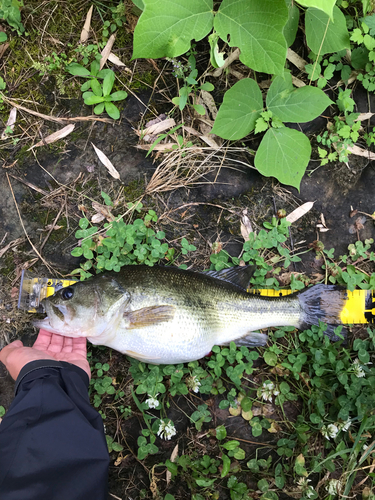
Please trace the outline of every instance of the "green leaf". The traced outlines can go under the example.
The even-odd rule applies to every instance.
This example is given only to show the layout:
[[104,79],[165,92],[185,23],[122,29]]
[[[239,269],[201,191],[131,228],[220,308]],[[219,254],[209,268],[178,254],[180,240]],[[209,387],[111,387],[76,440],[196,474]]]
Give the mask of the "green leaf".
[[254,163],[256,167],[262,175],[276,177],[281,183],[293,186],[299,190],[300,183],[309,161],[311,154],[311,147],[309,139],[301,132],[285,127],[277,129],[272,128],[267,131],[257,151]]
[[91,80],[87,80],[81,87],[80,89],[83,93],[84,92],[88,91],[91,87]]
[[333,18],[333,11],[336,1],[337,0],[296,0],[298,1],[296,2],[305,7],[313,7],[322,11],[326,13],[332,20]]
[[91,87],[93,91],[93,93],[97,96],[102,96],[102,87],[98,80],[94,78],[94,79],[91,80]]
[[71,251],[71,255],[75,257],[80,257],[83,253],[83,251],[81,247],[77,247],[75,248]]
[[4,43],[7,39],[7,37],[6,33],[2,32],[0,32],[0,43]]
[[116,91],[110,95],[112,101],[118,101],[126,99],[128,94],[124,91]]
[[213,25],[213,0],[162,0],[144,0],[145,7],[134,31],[134,49],[132,59],[141,58],[147,58],[176,57],[187,52],[190,47],[192,38],[198,41],[205,37],[211,30]]
[[334,17],[334,22],[332,22],[327,14],[315,8],[309,8],[305,14],[305,23],[307,46],[316,54],[325,55],[323,54],[338,52],[344,49],[350,48],[349,34],[346,25],[345,17],[339,8],[335,6],[333,11]]
[[225,139],[235,140],[243,138],[247,135],[254,129],[256,120],[260,117],[260,114],[263,109],[263,101],[261,92],[258,85],[254,80],[245,78],[239,81],[225,93],[222,105],[221,105],[212,130],[213,133]]
[[115,79],[115,73],[112,71],[111,71],[107,73],[103,81],[103,96],[109,96],[111,91],[112,90]]
[[90,76],[90,71],[81,65],[77,63],[70,63],[66,68],[67,71],[74,76],[80,76],[85,77]]
[[221,474],[221,478],[223,478],[229,473],[230,469],[231,461],[229,457],[227,455],[223,454],[222,457],[223,465]]
[[119,110],[113,103],[109,102],[105,102],[105,109],[107,113],[112,119],[117,120],[120,116],[120,112]]
[[296,4],[291,0],[285,0],[288,8],[288,20],[286,24],[283,29],[283,34],[286,40],[288,48],[292,45],[296,37],[297,32],[298,28],[299,18],[299,10]]
[[203,105],[197,104],[193,104],[192,106],[197,113],[203,116],[205,115],[206,111]]
[[216,428],[216,437],[219,441],[220,440],[224,439],[227,435],[227,433],[224,425],[221,425]]
[[277,356],[275,353],[268,351],[267,350],[264,354],[264,361],[270,366],[276,366],[277,362]]
[[215,87],[214,86],[214,85],[209,82],[207,82],[203,83],[200,87],[201,90],[209,91],[213,91]]
[[219,35],[214,31],[208,38],[210,46],[210,60],[211,64],[214,68],[218,68],[223,66],[224,62],[224,54],[223,52],[219,52],[219,48],[218,43]]
[[142,12],[144,9],[144,4],[143,0],[132,0],[136,7],[138,7]]
[[255,134],[265,131],[269,128],[269,124],[261,117],[260,117],[256,120],[255,131],[254,129]]
[[99,115],[103,113],[105,104],[106,103],[102,102],[98,104],[94,107],[94,114]]
[[85,92],[83,95],[84,101],[86,105],[90,105],[97,104],[101,102],[103,102],[104,98],[100,96],[96,96],[94,93],[90,92]]
[[227,442],[222,446],[228,451],[236,449],[239,445],[240,444],[239,441],[235,440],[231,440]]
[[292,76],[288,72],[285,77],[277,76],[271,85],[266,98],[267,107],[272,113],[285,122],[301,123],[311,121],[320,115],[329,105],[333,103],[323,91],[315,87],[306,86],[298,88],[294,88],[292,84]]
[[242,63],[259,72],[278,74],[282,73],[285,64],[287,48],[283,33],[283,29],[288,17],[288,12],[285,0],[236,0],[223,0],[214,20],[214,27],[222,39],[232,47],[237,47],[241,50],[240,59]]

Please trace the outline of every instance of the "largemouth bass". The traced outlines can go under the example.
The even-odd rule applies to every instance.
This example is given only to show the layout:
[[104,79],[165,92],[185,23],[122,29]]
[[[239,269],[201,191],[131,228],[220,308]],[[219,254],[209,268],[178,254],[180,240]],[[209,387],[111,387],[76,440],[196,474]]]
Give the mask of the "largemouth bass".
[[332,338],[334,326],[340,324],[340,314],[346,302],[346,291],[332,285],[317,285],[288,296],[278,297],[266,297],[249,294],[246,289],[253,271],[251,266],[232,268],[217,272],[200,273],[171,267],[125,266],[118,272],[105,272],[87,280],[62,289],[43,301],[48,317],[34,324],[48,331],[71,337],[86,337],[93,344],[107,346],[144,362],[156,364],[175,364],[197,360],[208,354],[214,345],[224,345],[233,342],[251,347],[265,345],[267,341],[267,335],[253,330],[274,326],[293,326],[300,329],[312,324],[319,324],[319,320],[329,324],[326,334]]

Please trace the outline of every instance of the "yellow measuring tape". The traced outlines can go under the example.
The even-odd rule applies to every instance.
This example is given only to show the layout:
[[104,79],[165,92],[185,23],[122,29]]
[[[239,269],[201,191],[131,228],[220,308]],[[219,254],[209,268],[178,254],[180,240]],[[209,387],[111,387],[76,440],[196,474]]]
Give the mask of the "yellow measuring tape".
[[[354,324],[375,323],[375,290],[357,290],[351,291],[347,290],[347,301],[344,308],[340,314],[342,324]],[[259,289],[261,290],[248,289],[249,294],[250,293],[271,297],[278,297],[291,294],[293,291],[289,289],[285,290]]]
[[[22,273],[20,292],[19,296],[18,307],[26,310],[30,312],[38,312],[41,300],[53,294],[58,290],[64,287],[74,284],[77,280],[68,280],[41,278],[28,278]],[[341,315],[341,322],[344,324],[363,324],[375,322],[375,290],[355,290],[353,291],[347,291],[347,301]],[[271,297],[278,297],[291,294],[293,291],[289,289],[285,290],[261,289],[249,289],[248,292],[254,294]]]

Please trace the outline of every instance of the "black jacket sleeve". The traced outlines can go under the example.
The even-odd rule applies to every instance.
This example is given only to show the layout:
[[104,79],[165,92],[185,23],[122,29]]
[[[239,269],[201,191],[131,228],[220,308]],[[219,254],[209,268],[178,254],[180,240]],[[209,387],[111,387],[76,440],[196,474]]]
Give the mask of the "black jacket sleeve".
[[106,500],[107,494],[109,457],[104,432],[102,418],[89,402],[88,393],[88,376],[83,370],[69,363],[45,360],[29,362],[21,371],[16,382],[16,393],[15,398],[0,425],[0,500]]

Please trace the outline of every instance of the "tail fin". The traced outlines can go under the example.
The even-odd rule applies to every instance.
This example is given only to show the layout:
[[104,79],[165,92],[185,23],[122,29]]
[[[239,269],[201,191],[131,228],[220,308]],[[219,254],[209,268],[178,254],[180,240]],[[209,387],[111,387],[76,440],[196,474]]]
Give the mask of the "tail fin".
[[[306,328],[309,325],[319,325],[319,321],[326,323],[328,326],[325,333],[332,341],[337,341],[342,339],[335,334],[334,330],[338,325],[342,324],[340,316],[345,306],[347,298],[347,291],[341,287],[334,285],[330,285],[318,284],[300,293],[298,298],[302,309],[302,323],[300,329]],[[346,338],[346,332],[344,328],[340,334]]]

